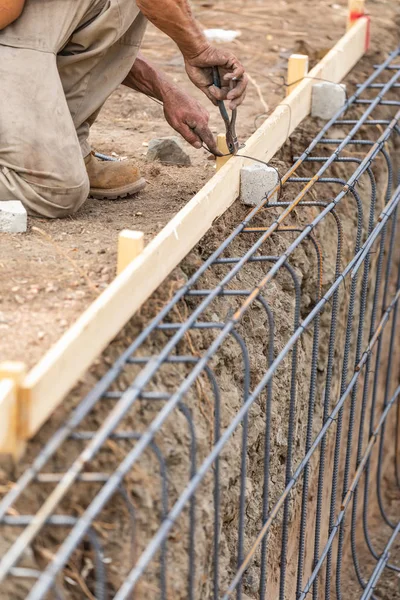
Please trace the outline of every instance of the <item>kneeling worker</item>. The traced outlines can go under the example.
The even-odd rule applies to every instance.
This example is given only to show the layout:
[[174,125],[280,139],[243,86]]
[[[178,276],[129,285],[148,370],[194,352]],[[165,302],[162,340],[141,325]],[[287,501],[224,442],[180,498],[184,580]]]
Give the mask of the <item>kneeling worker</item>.
[[[216,150],[215,141],[208,126],[209,114],[199,103],[173,84],[169,79],[141,56],[139,50],[148,20],[174,40],[182,53],[189,78],[213,102],[227,99],[232,110],[244,100],[247,82],[243,67],[233,54],[210,45],[191,13],[188,0],[0,0],[0,200],[20,200],[30,214],[54,218],[74,214],[88,197],[116,199],[140,191],[146,183],[132,161],[114,162],[99,161],[93,154],[88,140],[90,128],[107,98],[122,83],[163,102],[165,117],[169,124],[197,149],[206,144],[212,151]],[[219,67],[222,82],[222,90],[213,86],[212,67]],[[232,90],[229,85],[231,78],[238,82]]]

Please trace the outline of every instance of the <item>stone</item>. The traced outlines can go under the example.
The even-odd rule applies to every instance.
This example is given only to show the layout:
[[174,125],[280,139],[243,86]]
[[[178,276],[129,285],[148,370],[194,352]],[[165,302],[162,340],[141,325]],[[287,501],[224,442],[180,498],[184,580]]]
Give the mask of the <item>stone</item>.
[[22,233],[27,231],[27,213],[23,205],[20,201],[8,200],[10,201],[0,201],[0,232],[9,233]]
[[181,141],[177,136],[171,136],[173,137],[155,138],[150,141],[146,157],[147,161],[160,161],[160,163],[181,166],[191,166],[191,161],[190,156],[187,154]]
[[312,94],[312,108],[311,113],[312,117],[320,118],[327,121],[333,118],[345,104],[346,100],[346,86],[342,84],[337,84],[329,82],[318,82],[313,85]]
[[[246,166],[241,169],[240,197],[243,204],[250,206],[259,206],[265,199],[268,193],[272,191],[279,183],[279,178],[277,170],[270,166],[259,164]],[[269,198],[269,202],[276,202],[278,198],[278,191]]]

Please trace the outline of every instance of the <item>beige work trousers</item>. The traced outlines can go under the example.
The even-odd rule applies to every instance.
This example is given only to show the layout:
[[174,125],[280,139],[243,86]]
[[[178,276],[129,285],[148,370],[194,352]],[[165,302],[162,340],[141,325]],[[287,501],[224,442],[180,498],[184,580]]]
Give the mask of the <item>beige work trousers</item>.
[[0,32],[0,200],[21,200],[30,214],[53,218],[66,216],[75,213],[88,197],[89,184],[83,158],[91,151],[88,140],[89,128],[100,108],[108,97],[126,77],[136,59],[146,26],[146,20],[137,7],[135,0],[27,0],[22,16],[14,23]]

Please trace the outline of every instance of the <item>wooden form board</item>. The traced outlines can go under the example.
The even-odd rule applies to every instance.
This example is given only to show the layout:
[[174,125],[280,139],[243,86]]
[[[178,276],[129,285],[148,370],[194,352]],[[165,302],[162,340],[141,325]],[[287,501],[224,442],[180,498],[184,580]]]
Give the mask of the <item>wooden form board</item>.
[[24,451],[25,445],[24,440],[19,428],[19,418],[20,412],[19,408],[20,396],[20,385],[26,375],[26,369],[24,364],[20,362],[5,362],[0,364],[0,454],[8,454],[13,456],[13,458],[18,459]]
[[15,383],[12,379],[5,378],[0,381],[0,412],[1,416],[0,421],[0,447],[2,453],[7,454],[15,455],[17,440],[16,434],[17,426],[17,387]]
[[[237,198],[239,194],[241,166],[252,163],[238,154],[238,157],[232,158],[180,212],[171,220],[134,261],[130,263],[24,379],[20,392],[19,428],[25,440],[32,437],[44,423],[67,394],[134,314],[211,227],[215,219],[222,215]],[[324,58],[280,105],[248,141],[242,153],[266,161],[270,160],[304,118],[310,113],[313,77],[339,83],[365,53],[368,19],[361,18]]]

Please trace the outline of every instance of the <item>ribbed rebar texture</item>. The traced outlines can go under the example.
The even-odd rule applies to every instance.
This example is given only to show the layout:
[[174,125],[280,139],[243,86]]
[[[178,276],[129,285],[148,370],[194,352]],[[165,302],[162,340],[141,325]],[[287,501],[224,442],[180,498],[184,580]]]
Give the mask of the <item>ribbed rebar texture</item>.
[[337,116],[324,127],[281,180],[278,202],[269,201],[277,190],[266,191],[265,203],[247,215],[223,242],[202,244],[194,259],[182,267],[185,280],[147,328],[143,330],[52,437],[0,503],[1,568],[0,598],[190,599],[327,599],[378,598],[376,590],[391,574],[400,575],[399,555],[391,552],[400,542],[400,414],[399,357],[397,315],[400,296],[400,265],[397,221],[400,198],[399,122],[400,47],[362,83]]

